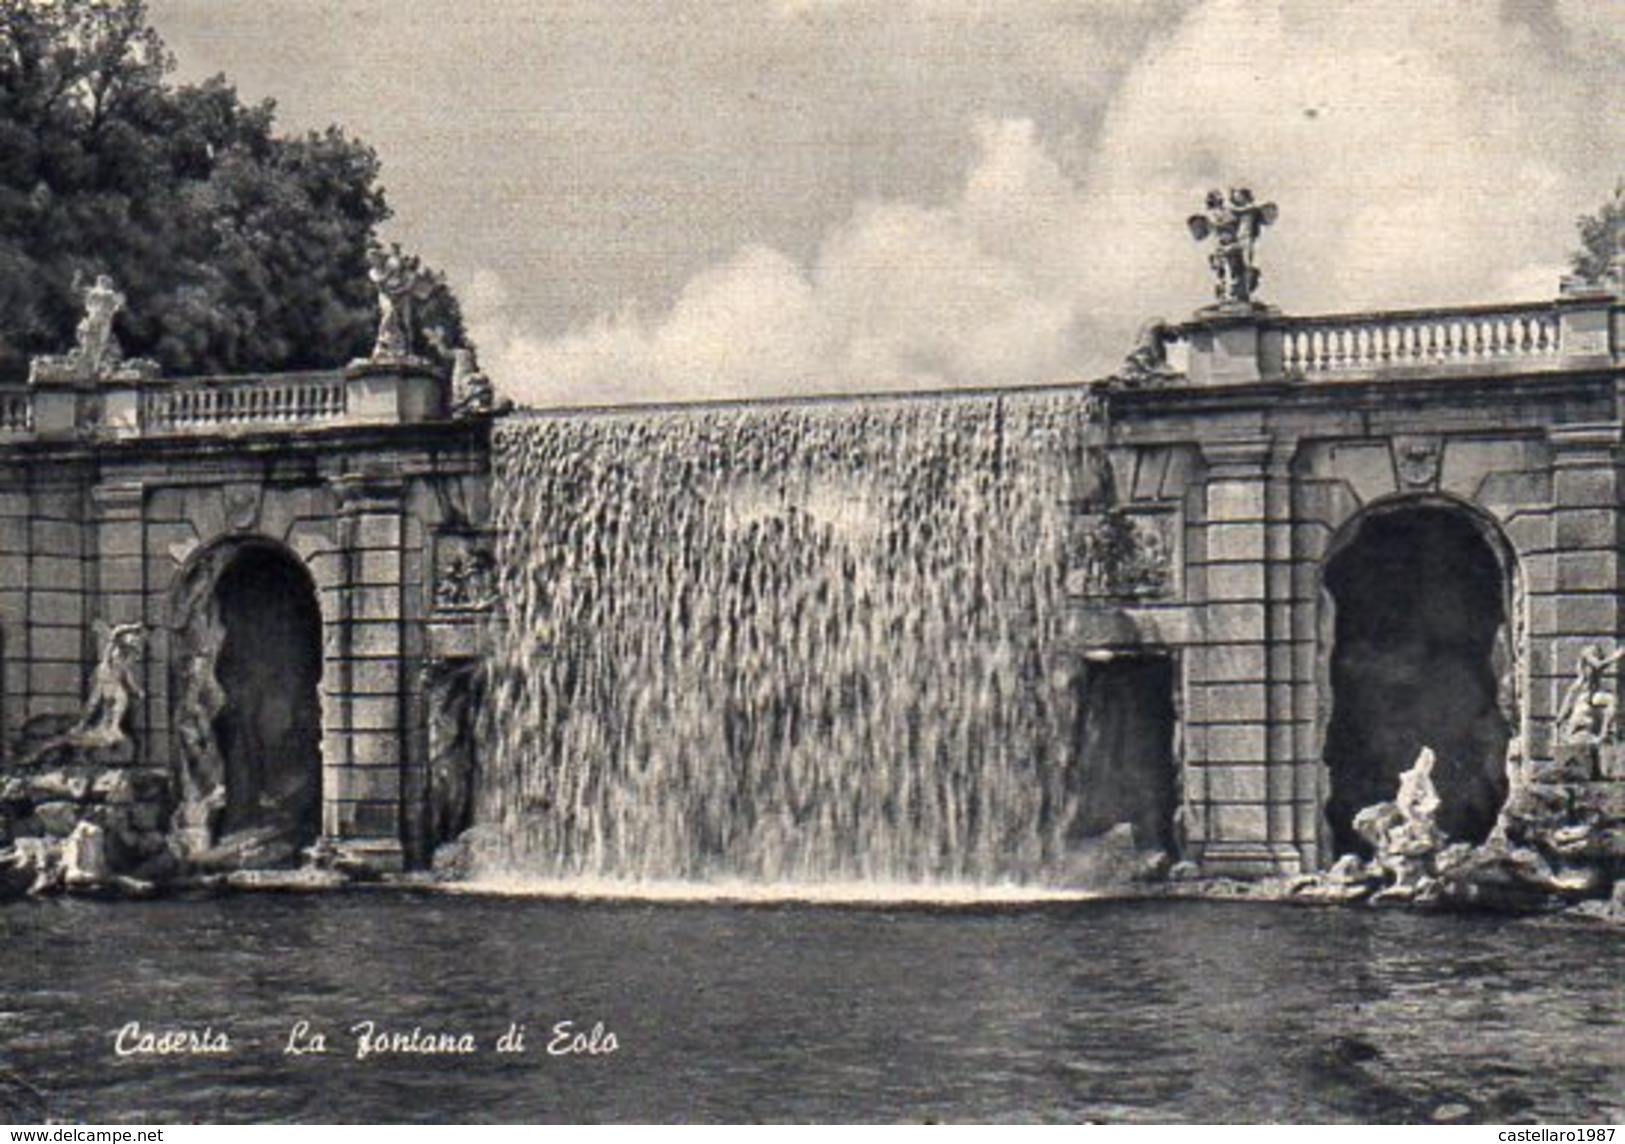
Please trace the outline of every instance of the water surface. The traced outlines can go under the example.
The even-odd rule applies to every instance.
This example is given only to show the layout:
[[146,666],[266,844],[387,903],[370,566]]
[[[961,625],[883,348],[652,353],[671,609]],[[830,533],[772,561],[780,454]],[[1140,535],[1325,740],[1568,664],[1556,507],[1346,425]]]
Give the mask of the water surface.
[[[578,902],[357,891],[312,897],[262,895],[146,903],[41,902],[0,907],[0,1065],[48,1093],[53,1116],[88,1121],[1022,1120],[1113,1121],[1421,1120],[1452,1103],[1474,1120],[1601,1122],[1625,1117],[1618,933],[1568,922],[1214,903],[1084,902],[960,909]],[[474,1056],[379,1056],[357,1061],[350,1027],[365,1019],[398,1032],[472,1032],[480,1048]],[[152,1029],[212,1027],[232,1040],[229,1056],[118,1057],[114,1034],[130,1020]],[[611,1055],[549,1056],[550,1027],[564,1019],[614,1032],[620,1048]],[[296,1020],[328,1034],[329,1054],[294,1057],[282,1052]],[[493,1042],[514,1021],[527,1026],[525,1054],[497,1055]]]

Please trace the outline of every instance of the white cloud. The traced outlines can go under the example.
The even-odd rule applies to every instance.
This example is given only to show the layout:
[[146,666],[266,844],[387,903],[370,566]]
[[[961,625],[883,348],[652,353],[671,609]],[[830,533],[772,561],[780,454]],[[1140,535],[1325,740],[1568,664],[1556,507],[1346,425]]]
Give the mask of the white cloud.
[[828,236],[808,268],[765,246],[747,247],[727,262],[697,275],[664,313],[622,312],[550,341],[521,335],[502,291],[486,277],[467,301],[475,338],[487,351],[487,367],[517,398],[539,405],[997,384],[1055,374],[1079,356],[1074,304],[1079,268],[1071,254],[1083,201],[1042,150],[1030,122],[980,124],[981,157],[955,199],[935,208],[903,203],[868,203]]
[[959,188],[938,203],[871,201],[857,205],[805,263],[757,245],[694,277],[665,311],[616,313],[553,340],[523,334],[511,307],[490,291],[472,293],[466,305],[497,382],[528,403],[559,404],[959,385],[1015,384],[1102,373],[1117,361],[1141,320],[1157,311],[1175,318],[1206,301],[1205,263],[1182,225],[1208,187],[1244,181],[1282,205],[1281,219],[1260,245],[1265,299],[1296,312],[1549,296],[1572,238],[1572,217],[1600,201],[1625,166],[1625,128],[1611,109],[1621,76],[1619,19],[1573,4],[1557,37],[1502,20],[1495,6],[1467,0],[1419,5],[1393,0],[1347,5],[1211,0],[1192,9],[1118,83],[1080,176],[1069,178],[1027,118],[989,119],[974,125],[979,149]]
[[1220,0],[1193,11],[1173,37],[1141,61],[1117,95],[1101,138],[1090,186],[1102,204],[1141,204],[1125,214],[1111,269],[1126,291],[1167,297],[1165,267],[1182,239],[1167,223],[1191,205],[1204,186],[1243,179],[1281,203],[1283,217],[1262,248],[1268,297],[1295,310],[1489,300],[1507,284],[1527,285],[1536,269],[1546,274],[1549,294],[1570,240],[1573,206],[1596,201],[1622,159],[1618,119],[1597,114],[1603,93],[1583,74],[1571,73],[1525,30],[1502,23],[1491,6],[1475,3],[1371,3],[1348,7],[1250,4]]

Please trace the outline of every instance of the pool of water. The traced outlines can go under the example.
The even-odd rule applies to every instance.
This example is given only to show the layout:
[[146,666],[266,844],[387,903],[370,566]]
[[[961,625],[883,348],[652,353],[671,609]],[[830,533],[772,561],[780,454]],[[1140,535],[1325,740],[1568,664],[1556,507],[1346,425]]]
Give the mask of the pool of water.
[[[106,904],[71,900],[0,906],[0,1120],[26,1112],[28,1086],[44,1092],[52,1117],[88,1121],[701,1121],[716,1120],[1417,1121],[1440,1110],[1469,1120],[1597,1122],[1625,1118],[1620,934],[1574,922],[1198,902],[1075,902],[957,909],[587,902],[375,891]],[[144,1032],[209,1029],[230,1041],[226,1054],[120,1054],[120,1031],[135,1021]],[[470,1054],[375,1053],[358,1060],[356,1026],[370,1020],[378,1032],[473,1038]],[[549,1054],[560,1021],[583,1033],[602,1023],[597,1053]],[[495,1051],[510,1024],[524,1025],[524,1052]]]

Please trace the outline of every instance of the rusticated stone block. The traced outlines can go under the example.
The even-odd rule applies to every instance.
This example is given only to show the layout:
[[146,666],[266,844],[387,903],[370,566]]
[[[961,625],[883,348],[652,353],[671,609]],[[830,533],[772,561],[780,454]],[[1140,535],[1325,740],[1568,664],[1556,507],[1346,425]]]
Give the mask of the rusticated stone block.
[[[83,622],[85,611],[85,598],[78,590],[59,591],[36,589],[30,597],[30,620],[36,624],[77,626]],[[52,583],[73,584],[77,579],[77,572],[71,577],[52,579]]]
[[369,515],[360,518],[356,523],[356,547],[368,549],[392,549],[399,548],[401,543],[401,522],[397,516]]
[[1556,553],[1556,585],[1559,591],[1607,591],[1615,588],[1619,562],[1612,551],[1587,550],[1583,551],[1560,551]]
[[399,768],[392,766],[354,766],[338,769],[335,774],[340,798],[355,801],[383,801],[399,797],[401,784]]
[[76,522],[36,520],[31,531],[29,545],[31,551],[39,555],[79,557],[81,550],[84,527]]
[[1262,765],[1235,765],[1211,764],[1203,767],[1203,780],[1207,797],[1216,802],[1239,803],[1263,802],[1267,796],[1267,768]]
[[1614,547],[1617,527],[1615,510],[1611,507],[1561,511],[1554,514],[1554,522],[1557,546],[1561,549],[1610,549]]
[[373,585],[386,586],[399,584],[401,579],[400,553],[395,549],[363,550],[355,560],[353,582],[357,585]]
[[1568,508],[1595,507],[1611,507],[1615,502],[1616,483],[1612,472],[1604,468],[1579,467],[1575,468],[1560,468],[1555,472],[1553,494],[1557,503]]
[[349,690],[351,694],[360,695],[389,696],[398,695],[401,681],[401,670],[398,661],[391,659],[364,659],[347,663],[350,676]]
[[37,623],[31,633],[31,656],[37,662],[76,663],[84,656],[84,636],[80,628],[65,626],[46,626]]
[[378,766],[383,767],[396,767],[403,757],[402,743],[397,735],[385,732],[353,732],[351,761],[358,767]]
[[1267,820],[1266,809],[1263,804],[1233,804],[1215,802],[1208,807],[1210,840],[1230,842],[1243,842],[1262,841],[1267,838]]
[[1204,611],[1204,624],[1208,638],[1217,642],[1230,643],[1241,643],[1261,639],[1265,632],[1265,610],[1263,604],[1251,603],[1214,603],[1207,606]]
[[1206,761],[1218,763],[1263,763],[1267,757],[1266,727],[1259,725],[1228,725],[1220,724],[1207,727],[1207,742]]
[[[1202,706],[1200,718],[1203,722],[1263,723],[1268,715],[1266,687],[1261,681],[1235,684],[1214,684],[1192,689],[1191,698],[1194,702],[1199,696]],[[1193,717],[1187,714],[1188,721]]]
[[394,731],[401,723],[400,701],[398,696],[368,696],[358,695],[348,700],[348,729],[359,731]]
[[1613,632],[1618,621],[1618,599],[1612,591],[1592,591],[1581,595],[1554,596],[1553,600],[1552,635],[1595,635],[1604,640]]
[[1209,562],[1240,561],[1253,561],[1261,559],[1265,553],[1266,530],[1263,524],[1233,524],[1217,523],[1211,525],[1205,530],[1206,558]]
[[1265,518],[1264,487],[1260,481],[1250,481],[1214,480],[1209,483],[1207,489],[1207,514],[1209,520],[1230,522],[1257,521]]
[[338,815],[342,833],[348,837],[394,837],[399,829],[398,803],[393,802],[357,802],[338,804]]
[[395,656],[400,653],[401,635],[399,624],[394,622],[380,623],[369,623],[357,622],[350,625],[348,632],[350,655],[358,657],[380,657]]
[[1261,681],[1266,677],[1266,657],[1264,645],[1258,644],[1239,645],[1214,645],[1191,649],[1191,679],[1201,682],[1238,682]]

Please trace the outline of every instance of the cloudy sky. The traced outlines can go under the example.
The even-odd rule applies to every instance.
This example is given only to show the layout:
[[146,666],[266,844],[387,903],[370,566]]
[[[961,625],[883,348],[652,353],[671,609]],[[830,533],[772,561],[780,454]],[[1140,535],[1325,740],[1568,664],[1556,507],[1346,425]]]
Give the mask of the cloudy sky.
[[1625,4],[1604,0],[700,0],[150,0],[153,20],[179,58],[183,81],[225,71],[247,98],[275,97],[288,130],[341,124],[379,149],[395,214],[388,233],[447,271],[464,302],[485,365],[500,387],[531,404],[556,404],[1036,382],[1093,376],[1113,368],[1146,317],[1181,317],[1208,299],[1205,261],[1183,227],[1207,186],[1243,182],[1280,205],[1281,219],[1261,244],[1265,299],[1291,312],[1550,297],[1574,237],[1573,218],[1598,206],[1625,171]]

